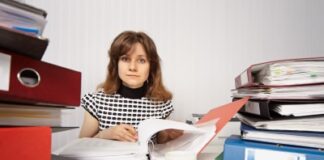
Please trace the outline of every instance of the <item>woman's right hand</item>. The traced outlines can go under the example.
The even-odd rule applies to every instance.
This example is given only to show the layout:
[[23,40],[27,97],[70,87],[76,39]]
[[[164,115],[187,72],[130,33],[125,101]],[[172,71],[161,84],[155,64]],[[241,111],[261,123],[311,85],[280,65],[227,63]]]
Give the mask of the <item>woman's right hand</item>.
[[105,129],[99,132],[98,135],[99,138],[108,139],[110,139],[122,141],[136,142],[137,140],[137,132],[133,126],[125,124],[121,124],[119,125]]

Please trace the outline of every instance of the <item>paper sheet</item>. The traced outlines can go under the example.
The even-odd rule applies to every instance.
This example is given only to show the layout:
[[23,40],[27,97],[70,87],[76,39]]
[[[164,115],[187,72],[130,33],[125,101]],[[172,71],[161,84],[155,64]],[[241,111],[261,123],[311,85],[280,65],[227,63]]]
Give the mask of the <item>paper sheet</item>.
[[0,76],[1,74],[0,83],[0,90],[7,91],[9,91],[10,77],[10,72],[11,60],[11,56],[9,55],[4,54],[0,52]]

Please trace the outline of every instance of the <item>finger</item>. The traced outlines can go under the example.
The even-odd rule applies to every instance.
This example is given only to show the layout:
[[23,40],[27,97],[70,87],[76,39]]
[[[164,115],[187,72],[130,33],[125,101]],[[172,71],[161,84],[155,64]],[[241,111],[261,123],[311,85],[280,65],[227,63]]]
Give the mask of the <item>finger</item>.
[[120,137],[120,140],[124,141],[135,142],[136,140],[134,136],[130,133],[126,131],[126,132],[121,133],[119,137]]
[[136,142],[136,140],[134,136],[132,135],[124,135],[124,138],[122,138],[126,141],[132,142]]
[[133,135],[137,135],[137,132],[133,126],[129,125],[124,125],[124,127],[127,131]]

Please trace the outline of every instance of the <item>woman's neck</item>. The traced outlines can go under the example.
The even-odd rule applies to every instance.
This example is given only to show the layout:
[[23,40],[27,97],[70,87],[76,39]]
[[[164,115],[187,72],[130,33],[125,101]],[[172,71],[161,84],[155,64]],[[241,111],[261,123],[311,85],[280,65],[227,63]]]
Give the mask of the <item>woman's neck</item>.
[[117,92],[119,94],[124,97],[129,98],[135,99],[139,99],[143,97],[145,97],[146,92],[147,90],[147,86],[145,82],[144,85],[142,87],[133,89],[134,88],[130,88],[126,86],[125,87],[122,83],[121,85]]

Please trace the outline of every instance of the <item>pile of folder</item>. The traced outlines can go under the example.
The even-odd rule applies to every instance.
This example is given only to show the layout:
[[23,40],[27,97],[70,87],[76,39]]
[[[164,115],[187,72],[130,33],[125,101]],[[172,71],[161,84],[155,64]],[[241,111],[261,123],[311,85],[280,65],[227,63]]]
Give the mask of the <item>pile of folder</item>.
[[1,159],[50,159],[51,145],[51,129],[54,127],[77,127],[78,124],[71,122],[75,107],[79,106],[80,101],[81,83],[81,73],[76,71],[53,64],[41,61],[49,42],[42,34],[46,24],[46,11],[20,2],[9,0],[0,0],[0,94],[0,151]]
[[324,57],[313,57],[311,58],[288,59],[266,62],[252,65],[235,78],[236,89],[232,90],[233,99],[239,99],[246,96],[250,96],[249,100],[239,112],[237,116],[241,122],[241,136],[230,136],[225,142],[224,147],[224,160],[255,159],[268,159],[270,155],[272,160],[291,159],[297,159],[301,160],[312,159],[316,160],[324,159],[324,82]]

